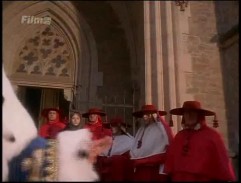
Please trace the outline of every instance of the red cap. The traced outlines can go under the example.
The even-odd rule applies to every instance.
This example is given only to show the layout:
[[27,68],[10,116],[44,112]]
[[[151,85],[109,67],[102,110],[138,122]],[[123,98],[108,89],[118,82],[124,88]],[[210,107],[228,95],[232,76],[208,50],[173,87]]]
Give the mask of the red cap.
[[132,113],[133,115],[134,116],[138,118],[142,118],[144,114],[157,113],[159,113],[160,116],[163,116],[167,114],[167,112],[165,111],[158,111],[156,107],[153,105],[143,105],[140,111],[137,111]]
[[186,101],[182,104],[184,105],[180,108],[175,108],[171,110],[170,109],[170,114],[177,115],[182,115],[185,113],[183,112],[195,111],[199,113],[201,113],[205,116],[211,116],[215,115],[215,113],[211,111],[204,109],[201,108],[201,103],[197,101]]
[[102,109],[96,108],[90,108],[88,111],[88,112],[82,114],[82,115],[84,118],[88,118],[90,114],[96,114],[102,116],[106,116],[106,113],[101,110]]
[[56,108],[46,108],[42,110],[41,115],[46,118],[48,118],[48,115],[49,111],[55,111],[60,115],[58,116],[62,116],[62,111]]

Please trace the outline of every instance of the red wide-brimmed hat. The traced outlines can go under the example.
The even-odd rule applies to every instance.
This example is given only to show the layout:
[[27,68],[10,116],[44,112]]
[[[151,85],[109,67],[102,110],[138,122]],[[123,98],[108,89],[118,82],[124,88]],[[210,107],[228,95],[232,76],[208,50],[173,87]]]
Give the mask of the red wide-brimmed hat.
[[201,107],[201,103],[198,101],[186,101],[182,104],[184,105],[180,108],[175,108],[170,110],[171,117],[170,122],[170,126],[174,126],[173,125],[172,115],[182,115],[186,112],[196,112],[204,116],[214,116],[213,125],[214,127],[218,127],[218,120],[216,118],[216,113],[212,111],[204,109]]
[[132,113],[133,115],[134,116],[138,118],[142,118],[144,114],[157,113],[159,113],[160,116],[163,116],[167,114],[167,112],[165,111],[158,111],[156,107],[153,105],[143,105],[140,111],[137,111]]
[[48,118],[48,115],[49,111],[56,111],[59,115],[60,119],[62,116],[62,111],[56,108],[46,108],[42,110],[41,115],[46,118]]
[[90,114],[96,114],[102,116],[106,116],[106,113],[101,110],[102,109],[96,108],[90,108],[88,111],[88,112],[82,114],[82,115],[84,118],[88,118]]
[[115,117],[111,119],[110,122],[110,126],[118,126],[131,127],[131,125],[124,122],[123,118],[121,117]]
[[175,108],[171,110],[170,109],[170,114],[177,115],[183,115],[185,111],[186,112],[193,111],[203,114],[205,116],[211,116],[215,115],[215,113],[211,111],[201,108],[201,103],[197,101],[186,101],[182,104],[184,105],[180,108]]

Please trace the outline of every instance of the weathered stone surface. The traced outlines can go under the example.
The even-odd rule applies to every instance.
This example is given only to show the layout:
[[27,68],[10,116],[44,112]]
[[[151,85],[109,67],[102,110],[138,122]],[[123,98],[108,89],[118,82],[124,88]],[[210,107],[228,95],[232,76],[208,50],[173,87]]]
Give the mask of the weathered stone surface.
[[[215,6],[214,2],[208,1],[196,1],[190,3],[190,10],[191,14],[189,21],[190,34],[185,36],[184,41],[188,42],[186,50],[191,56],[193,73],[189,73],[187,79],[187,92],[192,93],[196,99],[201,101],[204,107],[207,107],[215,111],[219,117],[220,121],[220,126],[218,130],[220,131],[227,145],[228,143],[228,133],[232,133],[234,126],[237,128],[238,114],[229,115],[230,108],[238,109],[237,101],[238,101],[238,76],[237,48],[233,48],[225,52],[225,61],[222,61],[222,56],[214,36],[219,34],[219,32],[223,32],[235,24],[236,18],[230,18],[236,16],[235,12],[231,12],[235,3],[218,2],[218,7]],[[217,7],[224,16],[217,16]],[[221,22],[221,31],[219,31],[218,27]],[[224,22],[231,21],[228,25]],[[231,97],[234,97],[233,102]],[[228,97],[231,101],[227,100]],[[219,9],[223,7],[223,10]],[[226,15],[226,11],[229,11]],[[226,17],[227,14],[229,18]]]

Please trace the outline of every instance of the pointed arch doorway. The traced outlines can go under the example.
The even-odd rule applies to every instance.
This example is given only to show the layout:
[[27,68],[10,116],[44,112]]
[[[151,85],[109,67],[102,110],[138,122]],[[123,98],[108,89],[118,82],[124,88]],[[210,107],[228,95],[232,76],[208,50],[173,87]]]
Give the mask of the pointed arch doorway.
[[[98,73],[98,59],[96,46],[92,31],[82,15],[73,3],[69,1],[29,1],[23,2],[13,1],[4,3],[3,12],[3,55],[4,67],[7,75],[12,83],[17,89],[21,86],[30,87],[49,88],[63,90],[68,101],[73,102],[77,110],[84,111],[89,107],[89,102],[96,98],[96,93],[102,77],[101,73]],[[21,24],[21,17],[29,15],[36,17],[51,17],[51,25],[39,24]],[[100,81],[96,84],[96,73]],[[82,101],[88,101],[83,103]]]
[[[5,2],[3,9],[3,53],[4,67],[7,75],[14,87],[19,98],[35,121],[36,127],[40,126],[43,120],[40,116],[42,109],[48,107],[55,107],[63,110],[64,115],[68,117],[69,109],[69,105],[73,100],[73,91],[76,87],[77,80],[77,76],[82,74],[78,71],[81,60],[81,40],[79,16],[71,2],[32,1],[20,2],[15,2]],[[51,17],[51,24],[27,24],[21,23],[21,17],[28,16],[40,18]]]

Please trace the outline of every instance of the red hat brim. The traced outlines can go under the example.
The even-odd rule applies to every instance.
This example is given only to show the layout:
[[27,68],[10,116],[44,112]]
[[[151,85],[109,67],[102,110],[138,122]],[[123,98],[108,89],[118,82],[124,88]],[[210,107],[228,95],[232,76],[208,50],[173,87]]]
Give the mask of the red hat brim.
[[106,116],[106,113],[105,112],[97,111],[92,111],[94,112],[90,112],[84,113],[83,112],[82,117],[87,118],[90,116],[88,115],[95,114],[102,116]]
[[162,111],[150,110],[139,110],[141,111],[137,111],[132,113],[133,115],[134,116],[138,118],[142,118],[144,114],[157,113],[158,112],[160,116],[163,116],[167,114],[167,112],[166,111]]
[[49,110],[50,111],[55,111],[59,114],[60,118],[62,115],[62,111],[56,108],[46,108],[42,110],[41,115],[46,118],[48,117]]
[[215,113],[211,111],[203,109],[192,109],[188,108],[190,109],[184,108],[176,108],[171,110],[170,109],[170,114],[175,115],[182,115],[186,112],[191,112],[191,111],[199,113],[205,116],[211,116],[215,115]]

